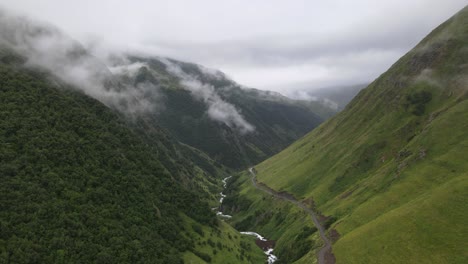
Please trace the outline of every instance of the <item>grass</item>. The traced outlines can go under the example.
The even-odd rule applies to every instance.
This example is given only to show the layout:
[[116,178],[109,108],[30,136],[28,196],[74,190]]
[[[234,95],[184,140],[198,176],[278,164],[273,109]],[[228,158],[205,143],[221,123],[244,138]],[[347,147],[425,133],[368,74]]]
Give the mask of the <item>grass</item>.
[[468,7],[444,24],[364,90],[339,114],[296,142],[280,153],[256,166],[258,180],[276,190],[290,192],[300,199],[313,199],[318,211],[325,215],[337,217],[338,221],[332,226],[342,235],[333,248],[339,263],[466,263],[468,259],[466,239],[461,236],[468,233],[464,223],[468,217],[467,186],[468,178],[466,157],[468,153],[468,108],[465,64],[468,58],[468,26]]
[[396,260],[403,260],[408,263],[466,263],[468,256],[466,249],[468,245],[464,234],[468,232],[465,222],[467,215],[466,210],[468,185],[467,174],[464,174],[405,204],[380,216],[366,224],[355,229],[336,243],[334,250],[338,259],[346,259],[346,263],[372,263],[375,259],[374,254],[380,254],[380,263],[391,263]]
[[[298,208],[290,203],[274,197],[254,188],[251,182],[249,174],[245,172],[235,176],[228,186],[227,192],[228,196],[225,200],[224,206],[233,217],[230,223],[241,231],[254,231],[264,236],[268,239],[276,241],[276,246],[274,252],[279,258],[278,263],[291,263],[291,257],[299,263],[315,263],[316,259],[315,251],[322,245],[317,231],[305,237],[300,236],[304,232],[304,228],[315,228],[309,216],[302,209]],[[305,253],[301,253],[298,249],[307,244],[308,249]],[[237,208],[237,211],[229,211],[233,208]]]
[[[242,235],[228,224],[222,220],[219,221],[219,226],[215,228],[199,225],[189,218],[184,218],[185,225],[187,230],[191,230],[194,232],[189,232],[184,235],[189,236],[195,241],[195,250],[185,252],[183,256],[184,263],[191,263],[195,264],[200,263],[257,263],[262,263],[265,261],[266,257],[263,252],[255,243],[255,239],[252,237]],[[209,257],[209,261],[203,259],[199,256],[205,255]]]

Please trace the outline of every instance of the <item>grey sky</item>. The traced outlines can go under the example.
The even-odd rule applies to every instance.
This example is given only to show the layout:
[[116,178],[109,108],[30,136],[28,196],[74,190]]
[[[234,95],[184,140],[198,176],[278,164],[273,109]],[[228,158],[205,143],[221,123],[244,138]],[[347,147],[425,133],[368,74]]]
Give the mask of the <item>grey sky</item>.
[[56,25],[74,38],[101,51],[108,48],[120,50],[139,51],[190,61],[221,70],[238,82],[246,86],[279,91],[287,94],[296,89],[356,84],[373,80],[433,29],[467,4],[466,0],[401,0],[383,1],[361,0],[348,1],[278,0],[201,0],[195,1],[183,0],[130,0],[126,1],[94,0],[67,1],[63,0],[0,0],[0,6],[27,14]]

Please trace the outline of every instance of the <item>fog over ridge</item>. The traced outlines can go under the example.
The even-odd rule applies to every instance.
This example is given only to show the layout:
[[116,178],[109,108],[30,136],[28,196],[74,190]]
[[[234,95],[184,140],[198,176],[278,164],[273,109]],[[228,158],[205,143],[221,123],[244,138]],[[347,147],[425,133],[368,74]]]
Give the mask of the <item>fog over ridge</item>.
[[[76,41],[53,26],[25,17],[18,16],[3,10],[0,13],[0,22],[3,26],[0,30],[0,45],[12,50],[26,58],[25,66],[45,69],[56,77],[65,82],[108,105],[130,115],[150,113],[154,114],[164,108],[164,103],[160,94],[160,87],[148,81],[134,85],[125,84],[119,81],[117,77],[125,75],[133,78],[142,67],[150,68],[147,64],[142,62],[130,62],[124,54],[108,54],[102,61],[93,56]],[[177,65],[164,58],[157,58],[166,65],[167,71],[180,79],[180,85],[191,92],[195,99],[199,100],[207,105],[207,114],[210,119],[223,123],[229,127],[238,131],[242,134],[254,131],[254,126],[247,122],[235,106],[223,100],[217,93],[212,85],[202,82],[192,75],[186,73]],[[201,73],[216,79],[227,79],[227,76],[220,71],[197,65]]]
[[[180,83],[185,89],[189,90],[194,97],[204,102],[208,107],[207,114],[212,119],[221,122],[230,127],[238,130],[244,134],[255,130],[254,126],[246,121],[235,106],[223,100],[217,93],[215,89],[212,85],[204,83],[199,80],[194,76],[186,73],[176,64],[166,59],[160,59],[166,66],[168,71],[180,78]],[[218,71],[214,71],[202,66],[196,66],[202,71],[216,77],[225,77]]]
[[362,0],[350,1],[334,0],[321,2],[305,0],[292,0],[224,1],[208,0],[198,1],[172,0],[94,1],[90,0],[74,1],[50,0],[0,0],[0,4],[58,25],[87,46],[103,46],[121,51],[139,52],[193,62],[222,70],[242,85],[268,90],[273,90],[288,95],[299,89],[298,85],[306,84],[309,90],[323,87],[369,83],[382,73],[433,29],[467,4],[465,0],[404,0],[380,1]]
[[116,81],[112,73],[101,61],[90,54],[79,43],[50,24],[13,14],[1,9],[0,14],[0,46],[13,51],[26,59],[25,67],[41,68],[46,70],[56,77],[75,88],[81,90],[88,95],[97,99],[108,106],[116,108],[127,114],[139,114],[153,111],[157,108],[154,104],[155,99],[158,95],[158,88],[150,83],[140,84],[134,87],[127,87]]

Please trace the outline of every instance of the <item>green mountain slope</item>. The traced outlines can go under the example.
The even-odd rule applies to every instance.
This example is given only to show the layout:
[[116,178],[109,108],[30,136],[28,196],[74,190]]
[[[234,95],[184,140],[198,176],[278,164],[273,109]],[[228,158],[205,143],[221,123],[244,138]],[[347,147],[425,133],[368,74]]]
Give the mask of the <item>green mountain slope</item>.
[[221,178],[230,171],[199,150],[179,142],[157,124],[149,122],[154,105],[144,98],[152,87],[132,87],[120,82],[105,65],[76,42],[52,26],[14,16],[0,10],[0,20],[3,26],[0,31],[0,263],[7,263],[137,263],[204,263],[226,259],[231,263],[261,262],[265,259],[264,254],[251,239],[245,237],[217,218],[211,208],[218,205]]
[[342,235],[333,248],[338,263],[466,263],[468,259],[466,235],[468,231],[465,223],[468,215],[468,131],[468,6],[432,32],[387,71],[365,89],[340,113],[277,155],[256,166],[258,173],[258,180],[277,190],[289,192],[301,199],[313,199],[315,208],[324,215],[338,219],[332,227]]
[[[159,92],[154,99],[164,109],[151,117],[152,121],[147,124],[156,124],[165,128],[181,142],[204,151],[215,160],[229,167],[238,169],[257,163],[278,152],[335,113],[335,111],[320,103],[292,100],[276,93],[241,87],[220,72],[205,68],[199,65],[161,58],[152,58],[129,56],[124,62],[117,60],[113,67],[121,70],[115,75],[120,77],[121,81],[135,86],[146,84],[152,84]],[[122,71],[124,65],[132,65],[137,69]],[[215,117],[209,114],[216,111]]]
[[[228,239],[236,232],[217,220],[206,201],[211,199],[206,195],[218,189],[201,191],[200,188],[218,186],[217,181],[206,175],[219,171],[205,171],[200,168],[221,169],[213,164],[201,164],[210,160],[202,154],[178,144],[162,131],[140,131],[144,128],[135,120],[130,121],[124,116],[57,79],[44,69],[24,67],[24,58],[7,49],[1,48],[0,56],[0,263],[30,263],[34,262],[55,263],[183,263],[184,259],[199,263],[224,257],[243,263],[264,258],[262,252],[249,240],[238,235],[233,239]],[[198,156],[199,167],[187,160]],[[230,241],[211,244],[214,238],[221,241]]]
[[186,250],[191,247],[191,242],[180,237],[181,228],[176,224],[179,220],[178,212],[183,211],[207,224],[212,218],[206,204],[193,202],[195,196],[178,186],[153,154],[107,109],[96,101],[70,91],[60,91],[48,84],[40,74],[31,72],[25,73],[1,65],[1,164],[1,237],[2,259],[6,262],[87,262],[95,260],[102,262],[124,261],[128,262],[160,259],[160,263],[176,262],[177,252]]

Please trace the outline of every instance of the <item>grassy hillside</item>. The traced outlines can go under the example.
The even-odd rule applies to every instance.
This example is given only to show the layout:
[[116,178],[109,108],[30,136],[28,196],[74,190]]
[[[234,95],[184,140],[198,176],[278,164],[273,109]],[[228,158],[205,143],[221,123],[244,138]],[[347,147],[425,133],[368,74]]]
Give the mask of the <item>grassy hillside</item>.
[[298,208],[286,201],[282,200],[258,190],[252,184],[250,174],[245,172],[234,176],[229,182],[226,192],[227,196],[223,202],[223,211],[234,216],[229,222],[239,231],[253,231],[261,234],[270,240],[275,240],[276,244],[274,249],[274,253],[278,258],[277,263],[316,263],[315,253],[322,245],[319,235],[310,218],[302,209]]
[[465,222],[468,217],[468,164],[465,159],[468,152],[468,89],[468,7],[464,9],[436,29],[363,91],[340,113],[277,155],[256,166],[258,173],[258,180],[277,190],[285,190],[300,198],[312,198],[318,211],[325,215],[339,218],[334,227],[342,235],[333,248],[338,263],[462,263],[468,262],[466,235],[468,231]]

